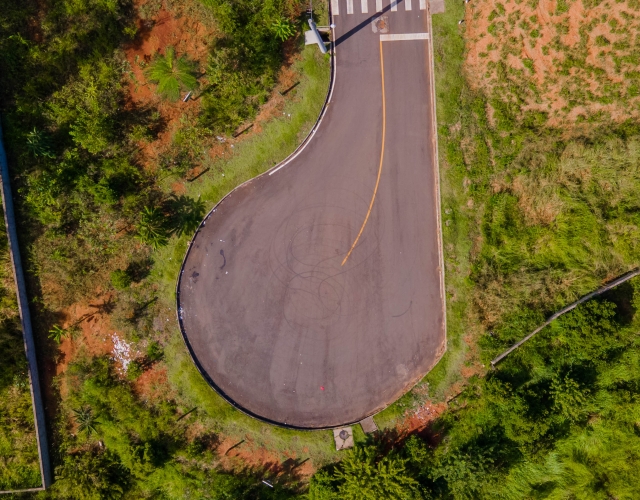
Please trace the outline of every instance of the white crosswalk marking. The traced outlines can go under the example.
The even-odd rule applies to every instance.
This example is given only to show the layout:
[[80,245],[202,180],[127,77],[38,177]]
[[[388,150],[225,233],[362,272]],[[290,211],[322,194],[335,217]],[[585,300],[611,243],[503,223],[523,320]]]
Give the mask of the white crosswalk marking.
[[380,40],[384,42],[385,41],[400,41],[423,40],[429,40],[429,33],[411,33],[409,34],[384,34],[380,35]]
[[[331,0],[332,11],[333,15],[340,15],[340,9],[339,5],[341,1],[346,1],[346,14],[354,14],[354,0]],[[390,9],[393,13],[398,11],[398,4],[402,1],[404,4],[405,11],[412,11],[413,6],[412,5],[413,0],[390,0]],[[369,0],[360,0],[361,10],[362,14],[369,14]],[[383,0],[375,0],[375,6],[376,12],[383,12]],[[420,10],[427,10],[427,0],[418,0]]]
[[354,11],[353,6],[353,0],[347,0],[347,14],[353,14]]

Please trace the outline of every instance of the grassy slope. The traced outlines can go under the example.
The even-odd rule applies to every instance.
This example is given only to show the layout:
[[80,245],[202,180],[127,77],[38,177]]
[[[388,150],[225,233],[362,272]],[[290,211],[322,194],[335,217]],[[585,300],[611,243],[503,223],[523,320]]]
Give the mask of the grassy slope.
[[[429,395],[437,400],[457,391],[461,368],[477,357],[466,354],[483,332],[493,332],[482,340],[484,347],[481,357],[484,362],[526,334],[551,313],[601,285],[604,281],[625,272],[640,262],[638,202],[633,194],[640,186],[638,126],[630,121],[612,129],[606,117],[593,123],[588,136],[581,136],[577,128],[568,140],[566,130],[549,129],[535,112],[525,113],[509,104],[509,95],[497,94],[487,95],[471,90],[464,77],[465,37],[458,20],[463,18],[463,3],[447,2],[447,14],[433,16],[435,48],[444,242],[448,306],[449,349],[444,358],[420,385],[429,384]],[[392,424],[405,408],[419,404],[425,391],[419,387],[378,417],[383,424]]]

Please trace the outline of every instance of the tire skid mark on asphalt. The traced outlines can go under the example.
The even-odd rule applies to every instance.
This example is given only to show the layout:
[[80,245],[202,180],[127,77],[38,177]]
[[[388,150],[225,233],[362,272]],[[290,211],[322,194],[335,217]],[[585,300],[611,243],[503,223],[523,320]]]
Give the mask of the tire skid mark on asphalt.
[[385,85],[384,62],[382,39],[379,44],[380,50],[381,75],[382,87],[382,141],[380,159],[376,183],[367,214],[358,234],[340,266],[344,266],[355,248],[364,230],[372,211],[376,197],[380,181],[384,158],[386,131],[386,100]]

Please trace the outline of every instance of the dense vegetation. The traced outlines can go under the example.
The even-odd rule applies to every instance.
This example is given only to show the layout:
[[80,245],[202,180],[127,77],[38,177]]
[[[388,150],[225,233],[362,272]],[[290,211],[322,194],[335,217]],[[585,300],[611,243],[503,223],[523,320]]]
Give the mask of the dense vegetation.
[[[202,0],[218,31],[204,64],[168,45],[140,65],[159,101],[139,106],[130,97],[132,66],[124,50],[137,41],[146,24],[135,22],[140,9],[126,0],[53,0],[46,2],[8,0],[0,13],[0,107],[18,195],[17,201],[36,320],[46,349],[76,337],[78,349],[54,384],[60,391],[54,436],[56,484],[45,496],[53,498],[292,498],[305,494],[305,486],[292,468],[286,473],[226,464],[216,451],[222,430],[251,428],[258,440],[271,433],[289,446],[299,445],[302,436],[257,426],[214,397],[186,358],[169,313],[171,289],[189,236],[207,208],[240,181],[273,165],[298,139],[305,120],[265,131],[265,142],[287,144],[275,152],[258,143],[251,163],[214,163],[207,155],[257,114],[274,90],[283,61],[283,41],[292,36],[303,4],[293,0]],[[435,398],[459,376],[463,363],[484,362],[535,327],[546,315],[639,263],[640,128],[634,121],[614,122],[604,115],[594,116],[588,129],[550,129],[546,113],[521,108],[509,95],[470,89],[464,76],[465,42],[457,22],[462,16],[463,2],[447,2],[447,13],[434,18],[450,346],[445,358],[429,376]],[[447,412],[420,437],[398,435],[388,429],[314,475],[307,494],[311,499],[448,498],[635,498],[640,484],[633,472],[638,465],[638,343],[640,284],[637,279],[601,299],[589,302],[557,321],[492,372],[471,378]],[[30,411],[21,351],[3,346],[20,336],[9,291],[0,337],[4,351],[15,352],[15,364],[3,364],[0,388],[12,397],[0,398],[0,460],[7,487],[37,485]],[[123,347],[137,352],[125,367],[103,354],[92,353],[83,342],[79,322],[62,327],[68,307],[107,291],[109,299],[98,306],[123,336]],[[166,146],[151,162],[143,150],[167,131],[162,99],[179,102],[191,90],[199,106],[174,129]],[[151,397],[140,392],[139,378],[164,364],[169,367],[173,392]],[[210,170],[216,181],[199,190],[174,191],[171,182],[182,185]],[[148,1],[143,8],[176,8],[183,3]],[[467,352],[467,331],[478,353]],[[14,451],[8,466],[7,448]]]
[[[540,324],[546,316],[611,278],[638,265],[640,162],[640,129],[635,121],[613,122],[606,114],[592,120],[590,129],[549,129],[546,114],[524,110],[512,101],[512,92],[480,92],[471,90],[462,70],[465,45],[457,20],[462,17],[463,4],[447,2],[447,15],[434,17],[434,27],[443,185],[443,209],[450,334],[449,352],[428,379],[439,383],[461,368],[458,354],[466,349],[463,335],[475,330],[480,360],[485,363]],[[587,303],[561,318],[504,361],[496,370],[471,378],[444,415],[426,430],[422,439],[414,436],[399,443],[391,432],[354,450],[339,464],[325,468],[311,480],[311,499],[438,498],[637,498],[640,482],[633,472],[640,456],[637,444],[639,401],[638,347],[640,282],[636,279],[602,298]]]
[[[417,437],[410,438],[401,448],[389,450],[382,441],[353,451],[339,464],[316,474],[311,485],[310,499],[367,499],[452,498],[461,499],[492,498],[636,498],[640,492],[640,482],[635,473],[640,461],[638,426],[640,386],[638,331],[640,320],[635,314],[640,298],[640,282],[636,278],[632,286],[624,287],[605,299],[587,303],[560,319],[486,377],[473,380],[457,401],[430,431],[433,448]],[[497,337],[509,336],[518,325],[506,327],[495,333]]]
[[[202,174],[211,144],[224,143],[238,126],[253,118],[273,91],[285,58],[284,41],[297,36],[302,3],[288,0],[219,2],[147,2],[140,8],[127,0],[55,0],[44,2],[8,0],[0,13],[0,110],[15,188],[17,209],[39,343],[49,368],[64,361],[63,375],[47,381],[59,395],[49,403],[54,430],[52,442],[56,484],[45,496],[56,498],[288,498],[301,490],[295,473],[270,488],[260,481],[271,476],[260,469],[226,465],[224,470],[215,451],[220,437],[203,427],[200,410],[186,416],[184,406],[162,395],[151,400],[140,396],[135,380],[164,361],[166,304],[160,296],[154,252],[189,238],[214,199],[173,192],[171,185]],[[33,426],[22,346],[10,292],[2,292],[0,341],[5,353],[0,380],[0,489],[38,486],[37,453],[33,440]],[[143,106],[131,100],[130,85],[137,85],[125,50],[141,42],[159,9],[168,9],[175,17],[191,11],[214,18],[216,38],[211,40],[206,64],[166,45],[148,61],[134,62],[145,67],[146,84],[159,96]],[[107,294],[105,302],[88,308],[108,316],[110,324],[120,332],[123,349],[135,350],[136,357],[123,364],[88,350],[81,327],[96,314],[70,319],[69,306]],[[162,101],[183,98],[187,91],[193,91],[195,121],[179,120],[161,154],[151,161],[142,151],[166,132],[169,117]],[[309,118],[303,113],[288,125],[271,153],[277,155],[299,142],[298,134]],[[210,174],[225,182],[222,162]],[[78,352],[58,350],[64,342],[77,346]],[[253,173],[241,171],[230,180]],[[308,69],[318,69],[314,59]],[[290,47],[299,47],[299,36]]]
[[65,409],[73,418],[62,423],[61,435],[65,437],[61,448],[68,450],[56,471],[57,480],[53,493],[55,497],[84,499],[119,498],[196,498],[235,499],[239,498],[272,499],[293,498],[297,482],[292,479],[286,487],[276,482],[273,489],[267,487],[260,481],[264,477],[247,470],[228,473],[218,470],[218,459],[213,451],[218,439],[214,433],[205,432],[189,437],[189,414],[180,414],[177,405],[170,401],[161,401],[156,404],[146,404],[138,399],[130,388],[114,370],[113,362],[104,356],[71,364],[67,373],[69,386],[74,388],[64,403]]
[[2,221],[0,232],[0,351],[2,355],[0,366],[0,491],[26,487],[39,487],[41,483],[32,406],[29,385],[28,370],[21,330],[11,264],[9,256],[7,235]]
[[[12,166],[18,176],[24,216],[37,225],[33,238],[46,240],[34,246],[35,273],[53,288],[43,290],[48,307],[56,308],[69,304],[104,282],[112,258],[131,250],[134,239],[114,236],[138,233],[144,242],[154,245],[165,242],[172,233],[190,232],[202,215],[202,207],[182,197],[172,199],[159,188],[159,180],[167,175],[182,178],[193,166],[195,145],[179,141],[155,170],[141,168],[139,141],[155,137],[163,130],[157,111],[136,107],[127,101],[126,85],[130,70],[122,49],[137,36],[133,6],[125,0],[59,1],[39,12],[36,2],[9,2],[3,11],[0,68],[3,76],[2,99]],[[197,68],[182,55],[176,55],[170,46],[149,68],[150,81],[158,83],[158,92],[175,100],[183,89],[192,90],[197,86],[196,73],[201,71],[203,105],[200,135],[229,132],[254,115],[274,85],[275,75],[282,61],[281,44],[271,23],[297,12],[284,1],[260,2],[247,0],[242,2],[210,2],[224,35],[215,42],[206,68]]]

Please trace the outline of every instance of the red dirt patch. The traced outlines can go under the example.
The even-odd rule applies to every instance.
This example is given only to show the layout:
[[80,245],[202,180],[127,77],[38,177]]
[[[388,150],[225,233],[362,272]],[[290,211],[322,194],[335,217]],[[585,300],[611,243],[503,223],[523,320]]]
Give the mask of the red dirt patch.
[[144,400],[174,399],[176,395],[174,390],[169,383],[167,373],[166,367],[156,365],[145,371],[137,378],[133,384],[134,390],[138,396]]
[[404,419],[397,427],[400,434],[403,435],[419,434],[429,428],[431,424],[445,412],[447,408],[447,404],[445,402],[434,404],[428,402],[418,408],[407,412]]
[[[480,0],[469,3],[465,22],[467,43],[466,70],[473,85],[484,90],[488,95],[514,103],[523,101],[522,110],[547,113],[547,125],[558,126],[581,122],[593,116],[605,116],[616,122],[640,116],[639,77],[637,69],[639,56],[633,35],[640,27],[640,15],[626,2],[605,1],[597,5],[585,7],[585,2],[580,0],[558,2],[553,0],[530,2]],[[561,8],[568,3],[568,10]]]
[[[167,47],[173,46],[178,56],[186,55],[190,60],[196,62],[201,70],[206,64],[209,51],[209,41],[217,37],[218,33],[211,19],[206,23],[201,20],[205,17],[183,9],[167,10],[163,7],[147,19],[137,19],[138,34],[129,46],[125,48],[125,56],[130,66],[129,90],[130,106],[157,109],[164,127],[158,138],[150,143],[139,143],[142,164],[151,169],[155,169],[155,161],[160,153],[171,141],[175,132],[180,126],[181,118],[196,115],[200,109],[200,101],[191,99],[185,103],[181,100],[170,102],[161,99],[155,92],[155,85],[147,80],[145,70],[156,55],[165,53]],[[145,8],[146,2],[140,1],[135,3],[139,12]]]
[[111,294],[106,294],[88,303],[81,303],[73,305],[63,312],[67,320],[63,325],[64,329],[80,328],[80,334],[73,337],[64,338],[60,345],[59,349],[62,354],[56,368],[56,374],[63,373],[80,349],[86,349],[87,353],[94,356],[110,355],[113,349],[113,343],[112,338],[113,330],[111,326],[108,313],[112,298]]
[[255,445],[247,435],[241,444],[238,444],[243,440],[238,440],[234,438],[226,438],[220,443],[216,450],[220,458],[220,462],[222,466],[229,470],[245,466],[267,473],[277,476],[285,474],[294,475],[300,478],[308,478],[316,471],[311,460],[302,461],[297,458],[295,453],[285,452],[286,459],[282,461],[280,456],[262,447]]

